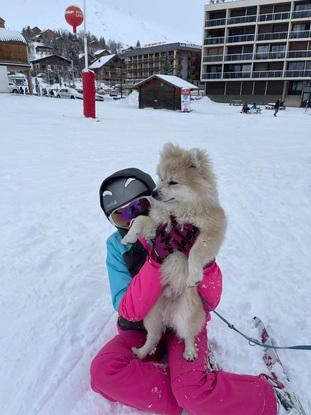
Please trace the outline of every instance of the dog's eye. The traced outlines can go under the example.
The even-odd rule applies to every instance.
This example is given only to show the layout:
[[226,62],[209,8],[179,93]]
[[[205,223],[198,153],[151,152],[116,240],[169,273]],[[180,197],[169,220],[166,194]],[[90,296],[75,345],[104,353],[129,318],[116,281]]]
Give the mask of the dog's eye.
[[167,183],[170,185],[176,185],[179,183],[177,182],[172,180]]

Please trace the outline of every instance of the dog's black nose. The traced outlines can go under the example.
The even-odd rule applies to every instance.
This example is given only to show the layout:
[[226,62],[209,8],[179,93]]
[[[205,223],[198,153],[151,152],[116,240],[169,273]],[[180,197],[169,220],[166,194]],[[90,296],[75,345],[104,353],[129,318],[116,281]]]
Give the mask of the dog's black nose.
[[159,193],[157,189],[154,189],[151,194],[152,197],[156,199],[159,197]]

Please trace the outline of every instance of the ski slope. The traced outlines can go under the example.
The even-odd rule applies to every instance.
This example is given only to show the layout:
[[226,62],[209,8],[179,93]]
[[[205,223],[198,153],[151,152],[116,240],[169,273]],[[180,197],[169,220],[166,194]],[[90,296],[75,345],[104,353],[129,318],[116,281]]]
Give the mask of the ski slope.
[[[0,302],[0,414],[7,415],[132,415],[142,413],[108,401],[93,393],[89,387],[89,368],[91,359],[103,344],[115,334],[116,315],[112,308],[105,266],[105,240],[113,229],[100,210],[97,190],[104,177],[119,169],[134,166],[154,174],[160,149],[165,142],[171,141],[189,148],[195,146],[205,148],[211,156],[218,179],[220,198],[228,217],[228,233],[218,261],[223,271],[224,291],[218,310],[241,330],[254,336],[250,321],[254,315],[260,316],[279,344],[306,344],[311,342],[311,281],[310,277],[311,261],[311,145],[310,134],[311,116],[302,109],[289,108],[273,118],[273,112],[264,110],[261,115],[241,115],[238,108],[214,103],[204,99],[193,104],[194,112],[187,114],[162,110],[138,110],[135,96],[123,101],[107,101],[97,103],[98,120],[84,119],[81,114],[81,102],[41,97],[3,95],[0,99],[0,184],[1,279]],[[209,339],[215,344],[217,360],[225,370],[242,373],[258,374],[264,370],[260,349],[249,346],[246,341],[231,331],[215,316],[209,324]],[[307,412],[311,412],[310,378],[311,352],[281,351],[280,355],[288,370]]]

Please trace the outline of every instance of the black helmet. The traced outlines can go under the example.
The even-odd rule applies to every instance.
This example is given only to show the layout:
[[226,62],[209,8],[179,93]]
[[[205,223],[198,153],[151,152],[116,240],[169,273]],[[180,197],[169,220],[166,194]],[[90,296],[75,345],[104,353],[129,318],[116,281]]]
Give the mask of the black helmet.
[[112,212],[117,209],[136,198],[143,196],[149,196],[156,186],[150,175],[136,168],[128,168],[116,172],[105,179],[102,183],[99,191],[100,205],[106,216],[109,217]]

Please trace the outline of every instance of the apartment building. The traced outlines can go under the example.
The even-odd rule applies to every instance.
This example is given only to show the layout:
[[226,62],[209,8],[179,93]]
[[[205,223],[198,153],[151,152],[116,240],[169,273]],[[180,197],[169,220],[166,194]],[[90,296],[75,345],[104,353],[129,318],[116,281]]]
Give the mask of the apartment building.
[[124,75],[127,80],[135,82],[145,79],[154,74],[163,74],[174,75],[197,85],[200,81],[201,57],[202,48],[198,45],[189,44],[176,42],[177,43],[162,43],[146,45],[142,47],[129,48],[124,51],[121,56],[124,63]]
[[287,105],[302,105],[311,97],[311,0],[242,0],[225,3],[221,2],[214,2],[205,6],[204,25],[204,42],[202,56],[201,79],[205,84],[206,94],[219,101],[226,101],[239,98],[249,102],[254,101],[262,103],[279,98],[286,101]]

